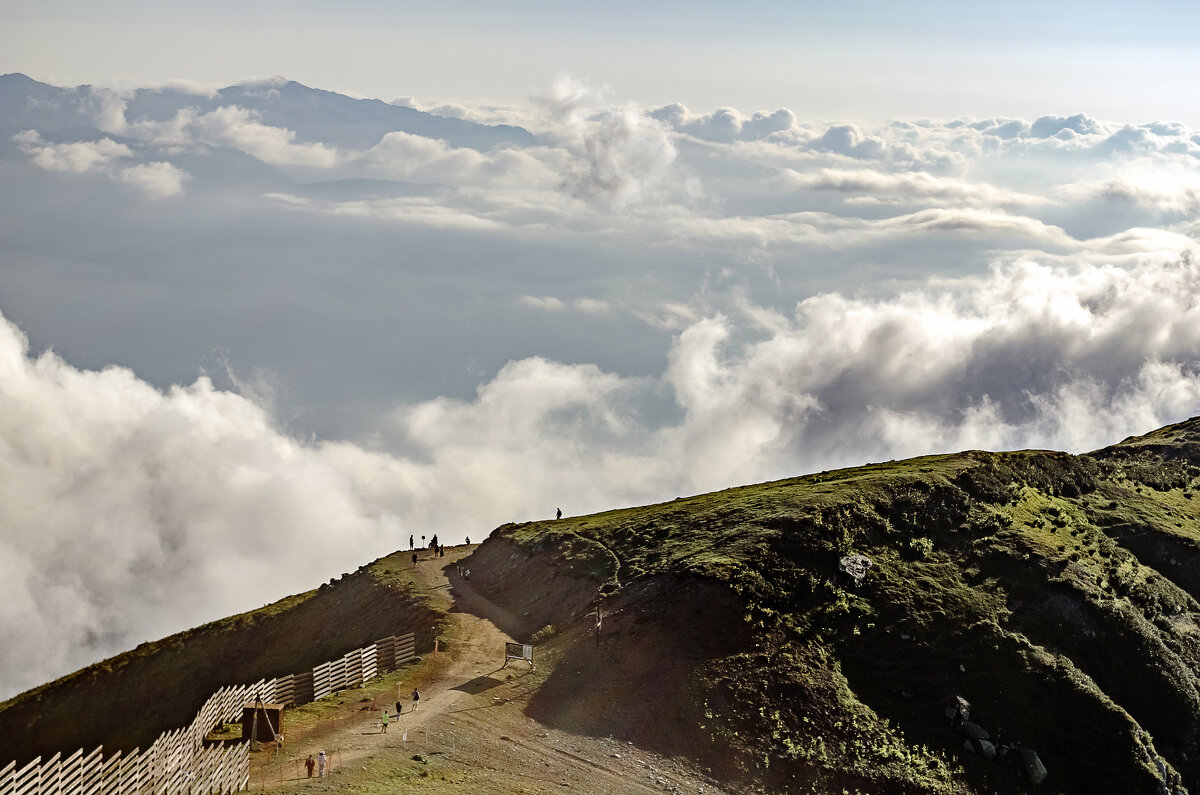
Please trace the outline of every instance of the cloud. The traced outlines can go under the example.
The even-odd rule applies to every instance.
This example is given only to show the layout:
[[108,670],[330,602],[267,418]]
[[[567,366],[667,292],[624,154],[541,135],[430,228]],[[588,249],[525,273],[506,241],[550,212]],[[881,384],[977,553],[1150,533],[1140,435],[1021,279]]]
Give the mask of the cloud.
[[771,112],[759,111],[748,118],[735,108],[721,108],[708,114],[695,115],[680,103],[674,103],[647,112],[649,117],[662,121],[672,129],[695,137],[702,140],[717,142],[750,141],[767,138],[777,133],[793,130],[798,124],[795,114],[784,107]]
[[934,176],[926,172],[887,173],[864,169],[822,169],[814,173],[802,174],[789,169],[789,175],[798,187],[835,191],[851,195],[848,201],[883,204],[904,204],[930,202],[959,205],[1009,207],[1044,204],[1048,198],[1003,189],[984,183],[973,183]]
[[819,137],[809,142],[808,147],[814,150],[835,153],[858,159],[872,159],[881,157],[886,152],[883,140],[877,136],[865,136],[857,126],[849,124],[832,125]]
[[43,141],[37,131],[29,130],[18,134],[14,138],[21,150],[29,156],[35,164],[47,170],[80,173],[95,171],[106,171],[118,160],[133,157],[133,151],[127,146],[106,137],[96,141],[85,141],[53,144]]
[[[148,639],[237,611],[286,593],[304,589],[398,546],[399,529],[391,517],[363,506],[350,483],[320,449],[283,436],[259,407],[242,397],[215,389],[207,379],[160,393],[123,368],[81,371],[50,352],[30,359],[26,339],[9,321],[0,318],[0,556],[5,576],[0,577],[0,692],[6,695]],[[250,584],[251,592],[236,595],[221,583]]]
[[[1100,265],[1046,266],[1025,260],[997,266],[986,277],[940,280],[887,299],[865,300],[830,293],[801,301],[792,320],[778,315],[769,323],[724,313],[692,321],[675,337],[668,367],[654,384],[604,373],[588,366],[564,366],[536,358],[509,365],[471,401],[434,401],[398,414],[407,432],[428,449],[438,482],[462,480],[461,465],[513,508],[537,509],[494,482],[508,452],[528,451],[521,477],[535,483],[547,476],[563,494],[590,495],[599,470],[613,503],[647,498],[653,488],[690,492],[858,462],[969,448],[1059,447],[1081,452],[1198,411],[1200,400],[1200,268],[1186,259],[1127,268]],[[672,424],[646,426],[631,406],[666,388],[682,416]],[[564,456],[587,462],[573,475],[558,470]]]
[[1076,114],[1068,117],[1048,115],[1040,117],[1031,124],[1030,135],[1036,138],[1049,138],[1055,136],[1070,138],[1076,135],[1090,135],[1103,133],[1104,129],[1097,121],[1083,114]]
[[[0,542],[8,576],[0,578],[1,688],[23,688],[135,643],[296,591],[401,545],[405,533],[433,527],[449,540],[566,505],[573,512],[639,503],[835,466],[971,447],[1064,447],[1078,452],[1195,412],[1200,406],[1200,269],[1192,255],[1126,267],[1096,264],[1046,265],[1023,259],[998,264],[984,277],[938,279],[878,300],[828,293],[801,300],[791,317],[741,300],[724,313],[678,308],[667,364],[659,374],[641,378],[535,356],[512,361],[479,387],[473,399],[438,398],[396,406],[389,422],[405,439],[405,454],[366,449],[349,442],[302,442],[281,431],[266,409],[205,379],[159,391],[124,369],[79,370],[51,352],[31,357],[25,337],[7,320],[0,324]],[[530,306],[561,311],[562,299],[526,297]],[[229,590],[229,581],[263,583],[261,590]],[[600,307],[577,299],[572,307],[586,312]]]
[[92,172],[105,174],[114,180],[132,185],[151,198],[164,198],[177,195],[183,191],[183,182],[191,177],[188,173],[169,163],[159,161],[123,166],[121,162],[134,158],[136,154],[126,145],[105,137],[98,140],[52,144],[44,141],[36,131],[28,130],[13,136],[20,149],[29,156],[34,164],[47,170],[81,174]]
[[678,153],[664,126],[657,120],[646,116],[633,106],[608,109],[588,115],[584,103],[596,94],[590,87],[566,75],[558,79],[549,93],[540,99],[559,123],[563,142],[578,158],[572,171],[566,175],[571,186],[581,195],[603,199],[616,208],[624,208],[647,199],[664,180]]
[[[271,165],[284,166],[303,166],[325,169],[335,166],[340,159],[338,150],[319,142],[309,143],[296,143],[296,133],[290,130],[261,123],[254,112],[237,106],[225,106],[201,115],[190,109],[183,110],[172,124],[175,129],[182,129],[196,140],[210,145],[231,147],[247,153]],[[270,91],[278,89],[270,88],[262,90]]]
[[559,176],[531,153],[513,149],[502,149],[486,153],[467,148],[456,148],[443,141],[399,131],[386,133],[378,144],[358,157],[364,169],[361,173],[427,183],[482,186],[503,185],[516,186],[525,191],[552,188],[561,180]]
[[163,198],[177,195],[183,192],[183,182],[191,176],[166,161],[140,164],[116,171],[116,178],[137,187],[148,196],[155,198]]
[[[611,508],[848,464],[965,447],[1091,447],[1197,413],[1197,205],[1200,135],[1180,124],[1119,125],[1078,117],[898,120],[876,127],[798,121],[790,111],[694,113],[678,103],[651,110],[617,102],[585,83],[562,79],[547,96],[519,107],[442,102],[447,115],[528,124],[536,143],[481,152],[405,132],[330,140],[283,105],[269,125],[225,91],[204,101],[139,94],[39,109],[0,157],[7,211],[0,249],[0,309],[48,354],[33,355],[12,323],[0,324],[0,547],[0,689],[34,683],[140,641],[305,588],[397,546],[412,531],[477,538],[504,521]],[[145,108],[118,133],[78,130],[103,115],[116,130],[120,107]],[[346,124],[362,123],[372,104],[348,103]],[[243,593],[228,582],[272,582],[271,590]],[[155,607],[172,588],[185,598],[164,612]],[[253,576],[282,562],[292,579]],[[249,91],[267,96],[282,84],[268,80]]]

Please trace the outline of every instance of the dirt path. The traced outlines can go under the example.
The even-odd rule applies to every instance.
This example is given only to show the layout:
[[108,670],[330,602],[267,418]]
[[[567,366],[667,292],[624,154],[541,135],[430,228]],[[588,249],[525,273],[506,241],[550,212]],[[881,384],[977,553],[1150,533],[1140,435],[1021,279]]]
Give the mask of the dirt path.
[[[590,793],[629,792],[723,792],[686,761],[665,759],[612,739],[586,736],[538,724],[523,713],[528,698],[542,683],[554,661],[550,658],[533,671],[522,661],[503,666],[504,642],[512,640],[488,618],[500,611],[458,576],[458,560],[471,551],[463,547],[448,549],[446,557],[418,563],[413,580],[447,619],[436,657],[430,655],[417,666],[388,677],[379,684],[373,702],[393,713],[397,692],[402,693],[403,714],[392,717],[386,733],[381,731],[378,709],[347,705],[348,719],[335,729],[310,734],[274,761],[253,770],[250,788],[287,792],[313,789],[366,793],[418,790],[425,792],[537,793],[570,791]],[[305,779],[298,760],[323,748],[331,752],[334,769],[325,779]],[[420,710],[413,712],[410,695],[415,686],[421,692]]]

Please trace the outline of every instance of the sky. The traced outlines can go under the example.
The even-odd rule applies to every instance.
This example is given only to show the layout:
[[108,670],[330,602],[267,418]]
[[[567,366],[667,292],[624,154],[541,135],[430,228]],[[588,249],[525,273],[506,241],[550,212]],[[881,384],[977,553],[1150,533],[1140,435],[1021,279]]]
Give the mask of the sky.
[[1012,2],[1002,3],[910,2],[615,2],[599,5],[574,2],[447,3],[377,2],[90,2],[57,0],[35,3],[5,0],[0,50],[3,71],[21,71],[45,82],[150,85],[183,78],[214,86],[279,75],[330,90],[387,100],[412,95],[522,101],[561,71],[612,87],[622,99],[645,104],[680,102],[705,111],[728,105],[747,112],[784,106],[809,119],[878,122],[894,117],[955,117],[966,114],[1034,116],[1080,112],[1137,123],[1168,119],[1199,126],[1200,88],[1182,76],[1198,73],[1198,54],[1191,34],[1200,22],[1200,9],[1187,2]]
[[499,524],[634,505],[848,465],[971,448],[1087,451],[1200,413],[1200,144],[1192,8],[1182,4],[1011,4],[968,13],[958,4],[608,4],[602,13],[584,4],[50,3],[0,5],[0,151],[0,698],[158,637],[297,593],[436,532],[444,542],[480,541]]

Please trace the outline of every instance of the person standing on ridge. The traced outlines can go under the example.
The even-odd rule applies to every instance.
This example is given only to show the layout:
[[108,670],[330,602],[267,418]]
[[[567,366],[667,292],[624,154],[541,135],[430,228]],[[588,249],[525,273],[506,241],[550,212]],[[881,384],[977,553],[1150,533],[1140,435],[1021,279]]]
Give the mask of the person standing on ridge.
[[409,538],[410,546],[410,550],[414,550],[414,536],[410,534],[410,540]]
[[562,512],[560,507],[556,512],[556,520],[561,519],[562,515]]

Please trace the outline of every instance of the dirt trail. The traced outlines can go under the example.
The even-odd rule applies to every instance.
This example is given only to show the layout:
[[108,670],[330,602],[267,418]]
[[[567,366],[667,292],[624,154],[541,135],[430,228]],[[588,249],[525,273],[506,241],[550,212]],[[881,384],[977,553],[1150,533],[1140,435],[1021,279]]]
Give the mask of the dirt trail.
[[[379,710],[347,705],[350,718],[335,729],[310,734],[271,763],[253,768],[250,788],[285,792],[311,790],[374,793],[415,790],[430,793],[535,793],[571,791],[588,793],[695,792],[719,794],[724,792],[686,760],[665,759],[614,739],[593,737],[542,725],[523,714],[528,698],[547,677],[554,656],[539,661],[536,671],[520,660],[503,667],[504,642],[513,640],[488,619],[502,612],[458,576],[458,561],[472,550],[460,547],[446,550],[446,558],[422,560],[414,569],[414,582],[447,618],[436,658],[428,655],[420,664],[388,679],[387,692],[377,691],[376,702],[393,714],[397,692],[402,693],[403,714],[392,717],[386,733],[380,731]],[[323,748],[332,752],[334,770],[324,779],[307,779],[296,760]],[[410,696],[414,686],[421,692],[420,709],[414,713]]]

